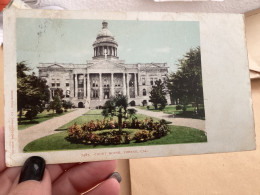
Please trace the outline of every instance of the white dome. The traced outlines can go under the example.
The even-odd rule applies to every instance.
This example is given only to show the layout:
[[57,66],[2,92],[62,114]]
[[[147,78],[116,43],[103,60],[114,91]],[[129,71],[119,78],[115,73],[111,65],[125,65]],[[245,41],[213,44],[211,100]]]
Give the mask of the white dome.
[[112,37],[113,37],[112,33],[106,28],[104,28],[98,33],[97,37],[109,37],[107,36]]

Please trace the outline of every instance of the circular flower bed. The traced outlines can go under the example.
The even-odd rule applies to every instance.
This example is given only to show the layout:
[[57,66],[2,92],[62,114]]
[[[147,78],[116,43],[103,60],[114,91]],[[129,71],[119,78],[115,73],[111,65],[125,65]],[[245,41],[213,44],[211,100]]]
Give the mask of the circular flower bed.
[[[149,119],[147,118],[143,121],[139,121],[136,119],[132,119],[132,121],[125,120],[122,124],[122,129],[139,129],[132,138],[129,133],[125,131],[120,132],[118,129],[118,125],[117,121],[113,121],[105,120],[101,121],[99,120],[87,122],[82,125],[75,124],[70,127],[68,131],[68,135],[66,139],[72,143],[88,144],[97,145],[112,145],[125,144],[129,144],[131,140],[135,140],[137,142],[144,142],[153,139],[158,139],[168,134],[169,129],[167,125],[165,120],[161,120],[158,122],[153,122],[152,118]],[[102,130],[111,130],[109,131],[102,132]]]

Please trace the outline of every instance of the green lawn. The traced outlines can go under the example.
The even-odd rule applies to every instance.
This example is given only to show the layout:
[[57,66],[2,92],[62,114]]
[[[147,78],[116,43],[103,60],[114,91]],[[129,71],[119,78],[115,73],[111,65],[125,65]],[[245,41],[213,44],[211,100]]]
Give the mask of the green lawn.
[[[182,112],[182,110],[176,110],[176,105],[167,105],[162,111],[167,114],[173,114],[173,113],[177,114]],[[149,106],[149,110],[155,112],[161,112],[161,110],[157,109],[156,111],[154,107],[155,106]],[[187,107],[187,111],[194,111],[194,107],[191,106],[193,105],[188,105]],[[139,108],[144,110],[148,110],[147,107],[148,106],[136,106]]]
[[[67,135],[67,131],[44,137],[36,140],[28,144],[24,149],[25,152],[52,151],[50,150],[62,150],[85,149],[108,148],[114,147],[118,147],[141,146],[159,145],[170,144],[192,143],[203,142],[207,142],[207,138],[206,133],[197,129],[186,127],[169,125],[170,132],[167,135],[159,139],[150,140],[146,142],[140,143],[135,143],[135,141],[131,141],[130,144],[111,145],[107,146],[101,145],[95,146],[91,145],[77,144],[71,143],[65,139]],[[131,137],[133,137],[137,129],[124,129],[124,131],[128,131]],[[110,130],[104,130],[101,132],[108,131],[112,131]]]
[[[177,116],[187,118],[199,118],[201,117],[196,116],[195,117],[193,113],[195,109],[191,104],[189,105],[187,105],[187,109],[185,114],[184,115],[182,110],[176,110],[176,105],[168,105],[162,110],[163,113],[170,114],[175,114]],[[149,110],[155,112],[161,112],[161,110],[158,110],[160,109],[155,110],[154,106],[149,106]],[[147,107],[148,106],[138,106],[136,107],[144,110],[148,110]],[[202,105],[201,107],[200,105],[200,109],[203,109]],[[204,119],[206,118],[201,118],[203,119]]]
[[[24,115],[22,116],[22,120],[21,124],[18,125],[18,130],[22,130],[34,125],[35,125],[50,119],[54,117],[61,116],[70,112],[74,111],[74,109],[72,109],[67,112],[63,112],[62,114],[58,114],[54,113],[51,111],[47,112],[47,110],[45,110],[41,113],[40,113],[31,121],[26,119]],[[25,115],[25,112],[24,113]]]
[[[88,112],[81,116],[60,127],[55,131],[62,131],[69,130],[67,129],[75,123],[82,125],[84,123],[86,123],[92,120],[94,120],[94,121],[98,119],[99,120],[103,120],[104,118],[105,117],[101,115],[102,110],[89,110]],[[139,121],[142,120],[144,120],[146,118],[151,118],[145,115],[140,114],[136,114],[136,118],[137,117]],[[153,118],[154,122],[158,121],[161,119],[155,118]],[[117,117],[113,117],[116,119],[117,119]]]

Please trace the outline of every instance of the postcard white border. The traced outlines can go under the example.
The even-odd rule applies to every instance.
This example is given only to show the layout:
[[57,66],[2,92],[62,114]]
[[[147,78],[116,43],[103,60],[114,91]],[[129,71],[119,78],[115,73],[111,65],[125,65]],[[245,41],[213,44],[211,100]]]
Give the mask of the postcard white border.
[[[244,27],[244,17],[240,14],[210,14],[188,13],[143,13],[133,12],[129,13],[121,12],[97,12],[75,11],[25,10],[12,8],[4,11],[4,60],[5,104],[5,134],[6,160],[7,166],[17,166],[22,165],[25,159],[32,155],[43,156],[48,164],[56,163],[75,162],[92,161],[116,159],[141,158],[148,157],[177,155],[184,155],[223,152],[230,152],[255,149],[255,137],[249,74]],[[30,18],[42,18],[79,19],[134,20],[167,21],[200,21],[200,26],[201,52],[204,96],[206,117],[206,127],[208,142],[204,143],[181,144],[134,147],[79,150],[57,151],[34,153],[18,153],[18,145],[17,114],[16,89],[16,39],[15,30],[17,17]]]

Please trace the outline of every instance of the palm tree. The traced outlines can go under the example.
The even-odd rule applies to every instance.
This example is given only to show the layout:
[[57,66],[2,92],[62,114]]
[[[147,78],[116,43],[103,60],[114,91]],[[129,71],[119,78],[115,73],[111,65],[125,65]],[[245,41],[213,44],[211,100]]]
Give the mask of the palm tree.
[[106,102],[104,106],[102,111],[102,115],[106,117],[112,117],[116,116],[118,119],[118,126],[120,134],[122,134],[122,120],[123,118],[127,118],[129,114],[129,116],[133,116],[136,112],[136,110],[134,109],[127,109],[128,105],[128,100],[126,96],[125,96],[119,95],[121,96],[112,97],[107,101]]

